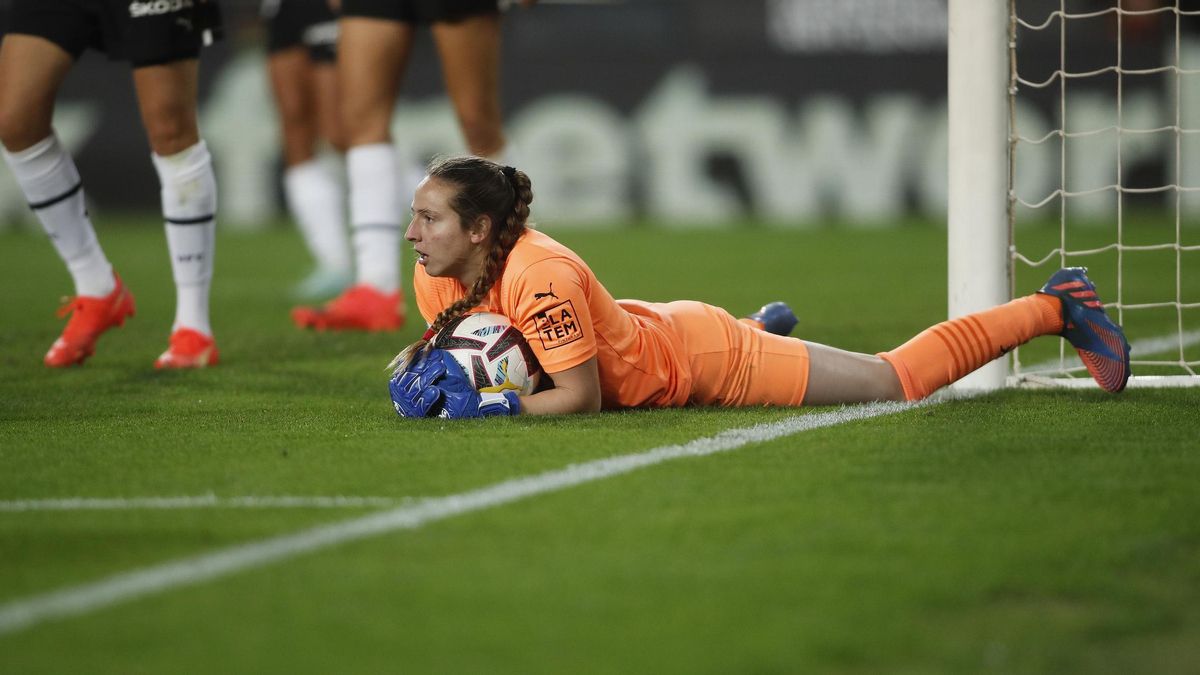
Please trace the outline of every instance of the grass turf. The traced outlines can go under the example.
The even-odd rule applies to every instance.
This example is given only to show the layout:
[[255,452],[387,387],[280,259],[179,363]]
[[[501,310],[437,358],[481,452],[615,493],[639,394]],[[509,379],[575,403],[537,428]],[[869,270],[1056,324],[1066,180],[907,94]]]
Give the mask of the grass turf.
[[[1189,672],[1200,659],[1200,524],[1199,391],[1130,391],[1116,398],[1092,391],[1006,392],[788,437],[719,456],[686,460],[315,554],[0,637],[0,672],[642,672],[965,672],[1062,673]],[[0,236],[0,364],[0,499],[185,495],[366,495],[398,498],[453,494],[510,478],[808,412],[787,410],[665,410],[459,424],[397,420],[387,401],[381,366],[418,331],[411,325],[398,335],[311,334],[290,328],[285,291],[306,264],[296,237],[286,230],[220,238],[212,304],[224,365],[201,373],[158,373],[150,365],[165,344],[173,298],[161,231],[145,222],[101,222],[101,240],[138,299],[139,316],[101,341],[97,355],[84,368],[50,372],[38,362],[59,328],[48,312],[68,281],[45,239],[18,234]],[[732,230],[680,234],[651,229],[552,233],[581,252],[615,295],[655,300],[698,298],[742,314],[773,298],[793,303],[805,338],[871,353],[897,344],[944,314],[944,233],[912,224],[881,232]],[[196,509],[168,511],[0,512],[0,604],[127,570],[360,515],[363,509]],[[1058,232],[1032,228],[1023,235],[1052,243]],[[1175,280],[1147,274],[1148,283],[1172,290]]]

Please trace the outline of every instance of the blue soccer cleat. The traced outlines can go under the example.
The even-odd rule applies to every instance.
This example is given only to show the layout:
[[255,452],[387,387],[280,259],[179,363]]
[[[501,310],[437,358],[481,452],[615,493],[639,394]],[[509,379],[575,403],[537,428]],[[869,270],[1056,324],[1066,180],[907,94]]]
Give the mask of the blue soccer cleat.
[[1121,328],[1108,317],[1091,281],[1086,275],[1086,268],[1072,267],[1057,271],[1039,292],[1059,298],[1062,302],[1064,327],[1061,334],[1077,351],[1088,371],[1104,390],[1115,393],[1123,390],[1130,376],[1130,347]]
[[788,336],[799,322],[791,308],[785,302],[777,301],[765,305],[755,313],[751,314],[746,318],[758,323],[765,332],[783,336]]

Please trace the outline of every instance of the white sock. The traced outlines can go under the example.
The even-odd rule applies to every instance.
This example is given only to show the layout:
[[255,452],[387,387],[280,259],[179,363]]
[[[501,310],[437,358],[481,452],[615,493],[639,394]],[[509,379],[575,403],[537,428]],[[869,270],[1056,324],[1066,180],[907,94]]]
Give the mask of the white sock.
[[349,273],[352,263],[347,234],[345,230],[345,206],[344,191],[339,181],[329,166],[319,159],[314,159],[286,169],[284,180],[284,189],[288,207],[302,234],[310,252],[321,269]]
[[168,246],[177,293],[176,314],[172,329],[189,328],[211,337],[212,332],[209,317],[209,293],[212,276],[215,240],[216,185],[210,153],[202,140],[186,150],[167,157],[151,155],[162,186],[162,202]]
[[400,245],[403,233],[403,212],[399,197],[399,170],[396,152],[390,142],[353,147],[347,154],[347,163],[350,191],[352,233],[357,269],[357,283],[370,285],[385,293],[392,293],[400,288]]
[[102,297],[112,292],[116,286],[112,268],[97,240],[94,228],[88,216],[80,176],[71,157],[53,134],[28,149],[14,153],[4,152],[4,156],[24,194],[73,278],[76,295]]

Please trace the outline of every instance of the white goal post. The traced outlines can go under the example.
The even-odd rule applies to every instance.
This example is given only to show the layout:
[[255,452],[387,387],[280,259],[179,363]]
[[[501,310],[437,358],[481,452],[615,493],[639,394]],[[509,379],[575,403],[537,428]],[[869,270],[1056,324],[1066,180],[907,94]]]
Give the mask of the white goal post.
[[[1008,58],[1008,0],[948,0],[948,314],[951,319],[1002,304],[1010,299],[1008,252],[1008,111],[1007,106]],[[1009,369],[1006,359],[997,359],[954,384],[958,389],[989,390],[1004,386]]]
[[[1200,198],[1200,189],[1190,163],[1200,163],[1200,110],[1185,110],[1181,82],[1190,75],[1200,84],[1200,64],[1185,64],[1180,26],[1185,18],[1200,17],[1200,11],[1181,8],[1179,0],[1128,8],[1119,0],[1110,0],[1109,6],[1078,11],[1079,2],[1042,2],[1043,16],[1020,17],[1017,0],[948,0],[948,111],[949,115],[948,308],[950,319],[1010,300],[1018,265],[1045,270],[1047,278],[1060,264],[1086,265],[1089,258],[1107,255],[1117,287],[1100,292],[1115,320],[1125,324],[1131,313],[1150,310],[1172,314],[1170,335],[1128,335],[1133,348],[1133,387],[1200,386],[1200,362],[1194,345],[1200,344],[1200,297],[1191,297],[1183,285],[1185,260],[1200,261],[1200,224],[1184,217],[1184,200]],[[1021,350],[988,365],[954,385],[961,389],[989,390],[1007,386],[1095,386],[1069,346],[1055,360],[1022,365]],[[1115,139],[1115,179],[1110,184],[1080,186],[1068,172],[1068,143],[1108,135]],[[1174,77],[1167,122],[1152,128],[1125,116],[1126,78],[1149,76]],[[1168,136],[1171,158],[1161,185],[1126,184],[1121,148],[1132,138],[1143,138],[1156,134]],[[1069,65],[1068,25],[1099,18],[1115,28],[1115,61],[1092,70]],[[1093,127],[1068,124],[1068,85],[1090,79],[1099,86],[1102,76],[1116,81],[1110,94],[1117,118],[1114,124]],[[1054,144],[1058,154],[1058,186],[1045,194],[1019,195],[1016,186],[1017,149]],[[1125,200],[1132,195],[1161,195],[1164,210],[1173,210],[1174,240],[1148,243],[1127,236],[1134,223],[1124,210]],[[1152,68],[1127,66],[1122,57],[1124,22],[1159,18],[1172,29],[1164,29],[1163,63]],[[1017,209],[1032,211],[1057,208],[1060,228],[1059,245],[1047,254],[1022,251],[1013,243]],[[1106,194],[1116,210],[1104,217],[1115,222],[1114,242],[1078,244],[1067,207]],[[1162,265],[1162,281],[1173,282],[1174,295],[1145,300],[1139,292],[1130,293],[1126,267],[1130,255],[1149,251],[1175,257],[1172,265]],[[1045,135],[1018,134],[1018,98],[1022,91],[1045,91],[1057,98],[1054,129]],[[1059,65],[1048,78],[1026,76],[1022,71],[1018,48],[1022,36],[1035,34],[1058,40]]]

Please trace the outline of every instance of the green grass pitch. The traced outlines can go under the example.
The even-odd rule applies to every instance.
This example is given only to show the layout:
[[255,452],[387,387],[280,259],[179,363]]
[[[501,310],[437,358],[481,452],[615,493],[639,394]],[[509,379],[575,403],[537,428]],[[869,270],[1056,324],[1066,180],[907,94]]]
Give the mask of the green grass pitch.
[[[909,673],[1194,673],[1200,652],[1200,389],[1150,391],[1008,391],[801,433],[715,455],[682,460],[282,560],[272,564],[0,634],[0,673]],[[61,325],[52,314],[70,282],[46,239],[34,233],[0,233],[0,609],[123,573],[364,516],[373,509],[233,505],[170,509],[14,510],[17,501],[81,498],[336,496],[407,500],[454,495],[512,479],[828,409],[665,410],[457,423],[400,420],[390,408],[383,366],[421,327],[415,319],[398,335],[314,334],[291,328],[287,290],[309,265],[296,235],[289,229],[219,237],[212,312],[224,363],[204,372],[155,372],[151,362],[165,346],[175,300],[161,228],[149,219],[100,220],[100,240],[138,299],[138,316],[102,340],[86,367],[52,372],[39,362]],[[616,296],[650,300],[699,299],[745,314],[767,300],[787,299],[802,319],[797,335],[868,353],[889,349],[945,315],[945,234],[917,222],[892,230],[770,230],[745,222],[727,230],[686,232],[646,227],[601,231],[546,230],[579,251]],[[1127,260],[1126,294],[1175,293],[1174,269],[1150,255]],[[1153,314],[1130,329],[1132,340],[1167,333],[1175,319]],[[1109,260],[1090,263],[1106,300],[1114,294]],[[1023,230],[1031,249],[1056,243],[1057,229]],[[1031,292],[1050,274],[1049,269],[1020,273],[1018,286]],[[1193,303],[1200,294],[1200,264],[1181,283]],[[1059,353],[1054,339],[1042,339],[1025,361]],[[1145,236],[1168,235],[1170,227],[1146,223]]]

